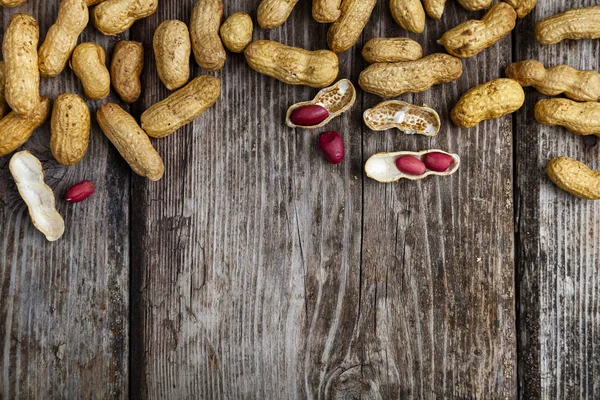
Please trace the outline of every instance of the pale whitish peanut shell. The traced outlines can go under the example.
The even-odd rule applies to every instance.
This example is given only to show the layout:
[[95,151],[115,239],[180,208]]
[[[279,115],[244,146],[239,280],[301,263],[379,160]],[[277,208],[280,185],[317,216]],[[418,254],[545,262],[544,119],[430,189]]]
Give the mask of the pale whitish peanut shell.
[[535,27],[535,33],[537,41],[543,45],[554,44],[566,39],[571,39],[575,40],[582,39],[591,39],[600,37],[600,6],[594,6],[583,8],[575,8],[553,16],[540,20]]
[[576,102],[568,99],[560,98],[539,100],[534,109],[534,114],[537,121],[545,125],[552,126],[556,125],[565,127],[569,131],[578,135],[595,135],[600,137],[600,103],[596,102]]
[[568,157],[563,156],[552,159],[547,165],[546,171],[549,177],[558,187],[579,198],[589,200],[600,200],[600,173],[591,169],[584,164]]
[[381,131],[396,128],[407,134],[420,134],[426,136],[435,136],[439,131],[441,124],[439,116],[437,112],[431,108],[424,106],[418,106],[401,101],[392,100],[380,103],[374,107],[369,109],[364,112],[363,117],[365,123],[369,129],[376,131]]
[[29,210],[30,217],[35,227],[45,235],[48,241],[56,241],[63,235],[65,227],[63,219],[56,209],[55,204],[55,197],[52,190],[44,181],[44,173],[41,162],[28,151],[22,151],[13,155],[10,161],[9,166],[10,171],[16,183],[19,193],[27,205]]
[[312,101],[297,103],[291,106],[288,110],[286,116],[286,123],[289,127],[294,128],[299,127],[291,121],[292,113],[298,108],[310,105],[319,105],[323,107],[329,112],[329,116],[323,121],[317,125],[311,126],[300,126],[305,129],[316,129],[324,126],[332,120],[348,110],[354,105],[356,98],[356,90],[352,82],[346,79],[342,79],[332,86],[321,90]]
[[[385,153],[379,153],[375,154],[368,159],[365,165],[365,172],[367,176],[377,181],[385,183],[394,182],[401,179],[416,180],[421,180],[431,175],[442,176],[446,176],[454,174],[458,169],[460,165],[460,157],[456,154],[447,153],[441,150],[430,149],[419,152],[404,151]],[[422,160],[423,156],[429,153],[435,153],[442,153],[450,156],[455,160],[445,172],[439,172],[428,170],[422,175],[414,175],[406,174],[398,170],[395,162],[399,157],[409,155],[414,156]]]
[[416,60],[422,58],[422,48],[420,44],[412,39],[398,37],[400,38],[374,38],[368,41],[364,46],[362,52],[363,58],[369,63],[394,62],[398,62]]

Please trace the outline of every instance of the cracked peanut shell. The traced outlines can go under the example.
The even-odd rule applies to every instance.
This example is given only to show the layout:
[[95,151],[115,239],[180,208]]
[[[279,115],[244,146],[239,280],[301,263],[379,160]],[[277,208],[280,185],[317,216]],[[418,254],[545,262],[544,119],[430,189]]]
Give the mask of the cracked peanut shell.
[[540,20],[536,25],[535,30],[535,35],[538,42],[543,45],[554,44],[566,39],[570,39],[575,40],[600,38],[600,6],[591,6],[593,7],[578,8],[572,9]]
[[[379,153],[372,155],[365,164],[364,170],[367,176],[379,182],[385,183],[389,183],[397,181],[401,179],[406,179],[414,181],[420,180],[432,175],[439,176],[448,176],[453,174],[459,169],[460,163],[460,157],[456,154],[447,153],[441,150],[434,149],[431,149],[418,152],[406,151]],[[452,157],[453,161],[446,171],[440,172],[427,169],[425,173],[421,175],[413,175],[404,173],[397,168],[395,163],[397,158],[408,155],[416,157],[421,160],[425,155],[430,153],[442,153]]]
[[419,43],[411,39],[398,37],[399,38],[374,38],[370,40],[363,46],[362,55],[365,60],[369,63],[394,62],[410,61],[420,59],[422,56],[422,48]]
[[587,135],[595,135],[600,137],[600,103],[596,102],[578,102],[562,98],[554,98],[550,99],[543,99],[537,102],[534,111],[535,118],[539,123],[550,126],[560,126],[564,127],[574,134],[586,136]]
[[337,21],[330,26],[327,36],[327,42],[329,47],[333,52],[338,53],[344,52],[350,48],[356,43],[369,19],[376,4],[376,0],[344,0],[341,5],[341,14]]
[[401,101],[393,100],[380,103],[374,107],[366,110],[363,115],[364,121],[368,128],[375,131],[381,131],[396,128],[407,134],[418,134],[426,136],[435,136],[439,131],[441,124],[438,113],[434,109],[424,106],[418,106]]
[[547,164],[546,171],[550,179],[554,183],[561,189],[579,198],[587,200],[600,200],[600,173],[591,169],[583,163],[565,156],[561,156],[553,159]]

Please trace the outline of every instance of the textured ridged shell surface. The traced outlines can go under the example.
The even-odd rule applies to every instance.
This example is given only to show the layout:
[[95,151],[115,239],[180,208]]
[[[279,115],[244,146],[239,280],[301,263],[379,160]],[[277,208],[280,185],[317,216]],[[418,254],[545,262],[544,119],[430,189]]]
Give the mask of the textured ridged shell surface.
[[221,40],[219,32],[223,13],[223,4],[221,0],[197,0],[192,10],[189,26],[190,35],[195,59],[198,65],[207,71],[213,72],[219,70],[224,66],[226,59],[226,53]]
[[264,29],[271,29],[280,26],[287,20],[298,0],[262,0],[257,11],[257,21],[260,27]]
[[85,102],[77,94],[61,94],[56,99],[52,110],[51,125],[51,137],[50,144],[52,153],[55,158],[60,164],[69,166],[80,162],[86,153],[88,146],[90,131],[90,112]]
[[435,136],[439,131],[441,124],[438,113],[434,110],[425,106],[418,106],[401,101],[392,100],[380,103],[374,107],[365,111],[363,117],[365,123],[370,130],[381,131],[396,128],[407,134],[419,134],[427,136]]
[[10,110],[10,109],[7,102],[6,103],[5,92],[5,65],[3,61],[0,61],[0,119],[6,115]]
[[134,41],[119,41],[115,46],[113,53],[111,64],[110,76],[113,87],[124,102],[129,103],[135,102],[141,96],[141,83],[140,79],[144,66],[144,48],[142,43]]
[[422,0],[423,6],[428,16],[434,19],[440,20],[443,14],[445,6],[446,0]]
[[425,23],[425,11],[421,2],[421,0],[390,0],[390,9],[392,16],[396,23],[406,30],[411,32],[420,34],[424,31]]
[[341,6],[342,0],[313,0],[312,7],[312,15],[315,21],[323,23],[331,23],[336,22],[339,18],[341,14]]
[[25,3],[27,0],[0,0],[0,6],[9,7],[15,7],[20,6],[20,5]]
[[536,120],[545,125],[553,126],[558,125],[566,128],[573,133],[580,135],[593,135],[600,136],[600,103],[596,102],[576,102],[568,99],[560,98],[555,98],[551,99],[542,99],[536,104],[534,112]]
[[600,173],[591,169],[584,164],[576,160],[563,156],[552,159],[547,165],[546,171],[550,179],[560,188],[577,197],[587,200],[600,200]]
[[503,0],[508,4],[512,6],[516,11],[519,18],[523,18],[529,14],[533,9],[536,6],[537,0]]
[[17,149],[22,145],[29,140],[35,129],[42,125],[47,119],[50,114],[51,108],[51,100],[47,97],[42,97],[33,111],[29,115],[23,116],[18,114],[13,110],[0,120],[0,157],[4,156],[11,153]]
[[170,90],[178,89],[188,82],[190,74],[190,65],[189,60],[191,53],[191,46],[190,35],[186,24],[177,20],[168,20],[161,23],[154,33],[153,42],[153,46],[158,74],[164,85]]
[[94,43],[87,42],[79,44],[74,50],[71,62],[72,69],[81,81],[86,95],[89,99],[94,100],[104,99],[109,95],[111,82],[110,75],[105,63],[105,53],[102,47]]
[[490,7],[492,2],[492,0],[458,0],[458,3],[464,8],[469,11],[474,11],[491,8]]
[[241,12],[236,12],[228,17],[220,28],[220,33],[223,44],[229,51],[237,53],[241,52],[252,42],[253,30],[254,29],[252,19],[248,14]]
[[369,19],[376,4],[376,0],[343,0],[341,7],[341,15],[337,21],[330,26],[327,36],[327,42],[330,49],[336,53],[340,53],[346,51],[354,45],[360,36],[365,26]]
[[116,35],[124,32],[132,26],[134,22],[140,19],[145,18],[153,14],[156,10],[158,6],[158,0],[107,0],[95,7],[92,12],[92,18],[94,26],[101,32],[106,35]]
[[[449,153],[439,150],[432,149],[418,152],[404,151],[385,153],[377,153],[370,157],[365,164],[364,170],[367,176],[377,181],[384,183],[388,183],[397,181],[401,179],[407,179],[415,181],[423,179],[431,175],[442,176],[446,176],[454,174],[458,169],[460,165],[460,157],[456,154]],[[422,175],[412,175],[401,172],[396,166],[395,162],[399,157],[406,156],[413,156],[422,159],[427,153],[442,153],[451,156],[454,161],[447,170],[443,172],[439,172],[428,170]]]
[[535,31],[536,38],[539,43],[545,45],[554,44],[566,39],[587,39],[600,38],[600,6],[591,6],[593,7],[579,8],[572,9],[541,20],[536,24]]
[[365,60],[369,63],[394,62],[399,62],[416,60],[422,58],[422,48],[419,43],[411,39],[398,37],[399,38],[374,38],[370,40],[363,46],[362,55]]

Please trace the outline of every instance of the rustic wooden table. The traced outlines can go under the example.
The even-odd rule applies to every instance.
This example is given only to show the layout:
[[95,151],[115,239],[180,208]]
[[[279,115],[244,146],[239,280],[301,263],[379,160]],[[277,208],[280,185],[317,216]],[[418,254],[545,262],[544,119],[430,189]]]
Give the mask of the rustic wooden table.
[[[327,126],[344,134],[348,159],[336,167],[325,162],[316,145],[317,132],[288,129],[283,122],[288,105],[314,97],[315,89],[288,86],[250,70],[241,55],[231,54],[219,76],[224,84],[220,101],[192,124],[166,139],[153,141],[166,162],[166,177],[156,184],[135,176],[94,123],[89,153],[79,165],[67,168],[56,163],[50,155],[48,123],[24,147],[42,159],[49,183],[60,198],[71,184],[90,178],[97,184],[97,194],[82,204],[57,203],[68,227],[62,240],[49,244],[33,226],[8,170],[9,156],[0,161],[0,398],[299,399],[309,398],[392,399],[600,398],[600,327],[599,323],[600,203],[581,201],[553,187],[543,170],[553,156],[567,155],[600,169],[596,142],[535,123],[532,107],[543,95],[526,88],[526,105],[514,115],[486,122],[470,130],[458,129],[449,122],[448,111],[469,87],[501,76],[510,61],[534,58],[550,65],[564,63],[583,69],[600,69],[599,41],[574,41],[543,47],[534,42],[533,30],[536,20],[571,7],[596,4],[591,0],[540,0],[536,9],[518,24],[512,36],[465,62],[461,80],[399,99],[435,107],[444,125],[437,138],[407,136],[394,132],[370,132],[361,122],[361,112],[381,100],[360,90],[354,109]],[[383,185],[365,178],[362,163],[375,152],[440,148],[462,155],[462,167],[455,176]],[[158,12],[118,38],[104,37],[89,26],[80,40],[100,43],[109,53],[118,39],[142,40],[146,50],[143,97],[129,109],[135,116],[168,94],[157,77],[151,46],[153,30],[166,18],[188,21],[193,0],[161,0]],[[285,25],[271,31],[255,30],[255,39],[266,38],[310,49],[326,48],[327,27],[311,20],[309,0],[301,0]],[[341,75],[355,82],[366,64],[359,55],[363,42],[375,36],[408,36],[392,21],[386,1],[380,1],[358,44],[340,56]],[[451,0],[440,23],[429,19],[424,35],[408,35],[422,43],[426,54],[444,50],[435,42],[443,32],[465,20],[482,17],[483,12],[466,12]],[[58,2],[31,0],[17,10],[2,8],[2,31],[15,11],[26,11],[39,19],[43,37],[55,18]],[[42,93],[83,92],[79,80],[67,69],[59,78],[43,81]],[[242,10],[255,17],[259,0],[225,0],[225,15]],[[93,111],[103,102],[88,102]]]

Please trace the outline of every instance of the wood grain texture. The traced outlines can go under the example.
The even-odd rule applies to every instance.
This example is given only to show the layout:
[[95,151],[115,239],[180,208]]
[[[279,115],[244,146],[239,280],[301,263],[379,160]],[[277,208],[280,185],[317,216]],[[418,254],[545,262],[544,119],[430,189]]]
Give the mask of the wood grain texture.
[[[516,196],[517,204],[516,223],[519,245],[517,255],[518,260],[519,298],[518,309],[520,366],[519,371],[520,397],[526,399],[550,398],[563,399],[583,399],[600,398],[600,326],[598,322],[599,293],[598,278],[600,263],[600,203],[580,200],[558,189],[545,175],[545,165],[554,157],[565,155],[581,161],[595,169],[600,169],[597,146],[594,139],[578,137],[559,127],[547,127],[536,123],[533,113],[535,102],[545,97],[529,87],[526,91],[526,105],[517,113],[516,124],[518,131],[515,150],[517,154],[516,182]],[[565,41],[555,45],[543,46],[537,44],[532,33],[536,21],[574,7],[597,5],[594,1],[583,0],[573,1],[560,0],[556,1],[539,1],[532,13],[518,24],[515,34],[515,60],[536,59],[548,66],[566,64],[579,69],[600,69],[599,49],[600,42],[596,40]]]
[[[54,160],[49,149],[49,124],[45,123],[24,146],[40,159],[46,172],[46,181],[56,192],[58,209],[66,221],[66,232],[58,242],[50,243],[32,226],[25,203],[20,198],[8,168],[9,156],[0,159],[0,299],[0,398],[87,398],[92,399],[125,398],[127,394],[129,274],[129,170],[97,126],[93,124],[89,150],[82,162],[74,167],[64,167]],[[31,1],[16,9],[0,8],[1,32],[14,12],[28,12],[38,19],[42,33],[41,41],[55,18],[58,2]],[[68,67],[58,78],[42,80],[41,93],[53,97],[63,92],[82,93],[81,84]],[[61,200],[69,186],[85,179],[94,180],[97,192],[84,203],[73,205]],[[108,50],[112,48],[113,42],[88,27],[81,39],[98,43]],[[87,102],[93,112],[99,102]]]

